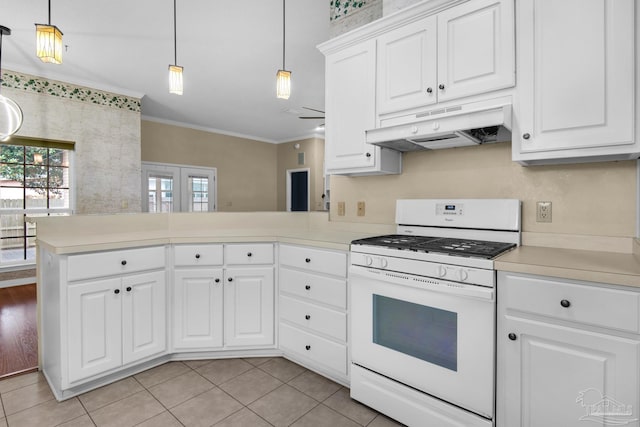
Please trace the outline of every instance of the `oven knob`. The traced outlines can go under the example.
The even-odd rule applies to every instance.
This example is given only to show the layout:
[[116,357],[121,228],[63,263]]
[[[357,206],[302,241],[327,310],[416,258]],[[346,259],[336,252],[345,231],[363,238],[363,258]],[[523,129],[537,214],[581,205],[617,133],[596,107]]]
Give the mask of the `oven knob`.
[[379,259],[380,267],[382,268],[386,268],[388,266],[388,262],[385,258],[381,258]]
[[438,276],[441,277],[441,278],[446,276],[447,271],[445,267],[441,265],[439,266],[438,267]]
[[460,281],[466,281],[468,278],[468,273],[466,270],[462,269],[459,270],[459,275]]
[[372,257],[368,256],[365,256],[365,263],[367,266],[371,266],[373,264],[373,260]]

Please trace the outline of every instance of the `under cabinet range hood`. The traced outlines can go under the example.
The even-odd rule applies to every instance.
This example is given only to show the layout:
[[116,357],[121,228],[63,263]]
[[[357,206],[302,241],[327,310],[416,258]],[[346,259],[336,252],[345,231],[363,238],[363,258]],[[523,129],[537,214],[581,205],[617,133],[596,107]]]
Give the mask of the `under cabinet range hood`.
[[511,140],[511,116],[512,108],[511,103],[502,102],[495,104],[485,102],[481,105],[460,105],[423,112],[402,119],[411,121],[404,123],[396,124],[390,121],[382,121],[382,126],[375,129],[367,130],[365,139],[367,143],[391,149],[402,152],[478,145],[486,143],[502,142]]

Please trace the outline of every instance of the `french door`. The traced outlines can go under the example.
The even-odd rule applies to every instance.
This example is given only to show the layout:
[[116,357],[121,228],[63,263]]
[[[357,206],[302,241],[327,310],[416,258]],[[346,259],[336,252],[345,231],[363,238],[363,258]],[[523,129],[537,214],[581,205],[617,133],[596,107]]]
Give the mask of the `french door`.
[[156,213],[167,212],[203,212],[216,210],[216,169],[156,163],[142,162],[142,208],[144,212],[152,212]]

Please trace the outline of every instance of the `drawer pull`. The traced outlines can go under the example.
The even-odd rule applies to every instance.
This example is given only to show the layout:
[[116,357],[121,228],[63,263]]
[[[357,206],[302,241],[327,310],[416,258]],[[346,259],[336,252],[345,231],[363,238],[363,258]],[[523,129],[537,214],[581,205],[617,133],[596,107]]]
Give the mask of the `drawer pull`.
[[306,258],[305,261],[306,263],[310,263],[311,261],[311,259],[310,258]]
[[126,260],[122,260],[121,263],[122,266],[124,266],[128,263],[127,262]]
[[311,346],[310,345],[306,345],[305,348],[308,352],[311,348]]
[[131,288],[130,286],[126,288],[127,293],[128,292],[131,292],[132,288],[132,286]]
[[233,280],[232,276],[231,278],[230,276],[228,279],[228,282],[232,282]]
[[114,292],[116,295],[120,293],[120,289],[115,289]]
[[305,285],[305,289],[308,290],[312,289],[311,288],[311,286],[309,285]]
[[571,304],[569,300],[563,299],[562,301],[561,299],[560,305],[565,308],[571,307],[570,306]]
[[247,255],[247,257],[252,257],[252,253],[250,252],[248,252]]
[[307,314],[306,316],[305,314],[305,319],[308,320],[310,320],[311,316]]
[[200,254],[195,254],[195,258],[198,259],[200,258]]
[[216,283],[219,283],[221,281],[219,280],[221,279],[218,278],[214,279],[215,284]]
[[513,341],[515,341],[517,339],[517,335],[514,333],[509,333],[508,336],[509,339]]

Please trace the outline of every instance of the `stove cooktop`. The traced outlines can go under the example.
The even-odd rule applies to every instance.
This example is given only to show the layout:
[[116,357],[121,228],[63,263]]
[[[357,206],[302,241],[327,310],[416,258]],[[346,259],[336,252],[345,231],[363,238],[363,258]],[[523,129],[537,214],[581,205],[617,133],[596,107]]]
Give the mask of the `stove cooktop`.
[[491,259],[512,248],[516,247],[516,243],[509,243],[453,238],[406,235],[394,234],[365,238],[352,241],[351,245],[368,245],[400,250],[429,253],[436,253],[457,256]]

